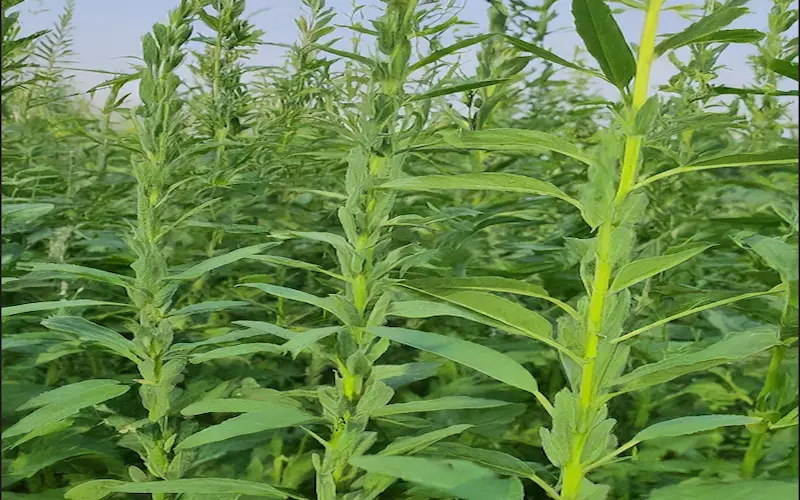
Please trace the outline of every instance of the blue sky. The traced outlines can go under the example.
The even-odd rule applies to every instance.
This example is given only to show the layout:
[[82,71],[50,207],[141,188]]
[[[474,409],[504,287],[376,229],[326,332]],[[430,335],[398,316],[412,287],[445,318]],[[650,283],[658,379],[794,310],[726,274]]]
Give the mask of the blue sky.
[[[125,56],[139,56],[141,36],[155,23],[166,19],[169,11],[178,2],[171,0],[76,0],[74,19],[74,67],[124,72],[130,65]],[[302,8],[301,0],[248,0],[248,12],[252,15],[251,22],[266,32],[263,40],[276,43],[292,43],[296,37],[297,29],[293,20],[300,15]],[[570,60],[580,40],[571,27],[570,0],[556,0],[556,10],[559,15],[554,24],[558,29],[545,43],[547,48]],[[21,22],[25,32],[52,27],[63,7],[65,0],[28,0],[21,5]],[[720,61],[729,68],[720,73],[721,83],[734,86],[745,85],[750,82],[747,58],[753,51],[732,45]],[[478,24],[468,30],[478,33],[485,31],[487,1],[483,0],[456,0],[463,6],[459,17]],[[752,0],[748,3],[752,13],[740,19],[730,27],[765,29],[770,0]],[[354,3],[371,7],[367,12],[373,14],[381,3],[377,0],[328,0],[328,4],[342,16],[334,22],[345,24]],[[629,41],[638,42],[643,12],[626,12],[617,16],[618,22]],[[250,60],[253,65],[276,65],[282,62],[283,48],[266,45]],[[659,32],[664,33],[677,32],[690,23],[673,12],[664,12],[661,17]],[[663,83],[677,71],[665,58],[656,62],[653,74],[653,86]],[[78,90],[84,90],[106,79],[103,75],[77,71],[73,80]],[[688,0],[668,0],[667,5],[687,3]],[[608,89],[601,89],[603,93],[614,94]]]

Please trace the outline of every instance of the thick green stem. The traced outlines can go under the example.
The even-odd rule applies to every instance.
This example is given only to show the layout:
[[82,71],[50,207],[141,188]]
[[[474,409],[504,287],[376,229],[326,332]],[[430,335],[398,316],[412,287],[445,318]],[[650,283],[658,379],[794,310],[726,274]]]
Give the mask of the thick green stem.
[[[595,271],[588,313],[585,351],[583,356],[584,362],[581,372],[577,413],[578,417],[578,426],[571,441],[569,458],[562,470],[563,485],[561,492],[562,500],[575,500],[579,497],[581,483],[585,474],[582,465],[582,457],[592,422],[595,416],[596,370],[596,359],[603,327],[602,323],[612,272],[610,257],[613,246],[613,213],[609,213],[599,228],[595,251]],[[651,0],[648,6],[644,27],[640,44],[631,106],[634,117],[647,99],[659,14],[663,0]],[[618,206],[624,201],[635,184],[642,142],[642,135],[627,135],[626,140],[620,182],[613,205]]]

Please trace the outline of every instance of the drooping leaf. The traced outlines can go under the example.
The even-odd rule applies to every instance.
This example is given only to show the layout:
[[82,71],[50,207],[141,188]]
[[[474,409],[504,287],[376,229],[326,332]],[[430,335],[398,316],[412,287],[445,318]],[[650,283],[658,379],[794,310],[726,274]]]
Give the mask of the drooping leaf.
[[246,283],[237,286],[242,286],[256,288],[266,293],[291,300],[302,302],[321,308],[335,315],[346,324],[353,324],[357,315],[355,312],[348,309],[343,302],[333,300],[333,296],[323,298],[312,295],[308,293],[290,288],[264,283]]
[[230,398],[228,399],[207,399],[189,405],[181,410],[181,414],[187,416],[194,416],[209,413],[237,413],[266,412],[270,411],[276,406],[284,406],[295,407],[292,405],[284,405],[276,404],[275,400],[267,401],[252,399],[246,399]]
[[763,39],[766,34],[754,29],[732,29],[728,30],[722,30],[714,32],[702,37],[696,39],[691,42],[695,44],[714,43],[754,43]]
[[379,327],[367,329],[372,333],[378,336],[433,353],[469,367],[507,384],[532,393],[538,392],[538,386],[532,375],[519,364],[506,355],[479,344],[460,339],[422,331],[401,328]]
[[138,363],[145,356],[133,343],[114,330],[98,325],[81,317],[71,316],[56,316],[44,320],[40,323],[49,329],[72,334],[83,342],[95,343],[119,355]]
[[632,79],[636,71],[636,63],[630,48],[612,14],[604,0],[572,0],[572,11],[577,31],[587,49],[598,63],[610,82],[619,88],[624,89]]
[[682,251],[655,257],[642,259],[631,262],[623,266],[615,276],[610,288],[610,293],[616,293],[642,281],[674,267],[688,260],[711,247],[711,245],[704,245]]
[[468,446],[458,443],[451,443],[438,443],[432,447],[431,452],[438,454],[440,453],[451,458],[461,459],[470,461],[504,475],[514,475],[524,478],[529,478],[536,476],[536,472],[530,464],[506,453],[494,450],[487,450]]
[[298,334],[293,338],[281,346],[286,351],[291,352],[294,358],[307,347],[325,338],[336,333],[342,329],[339,327],[326,327],[322,328],[309,330]]

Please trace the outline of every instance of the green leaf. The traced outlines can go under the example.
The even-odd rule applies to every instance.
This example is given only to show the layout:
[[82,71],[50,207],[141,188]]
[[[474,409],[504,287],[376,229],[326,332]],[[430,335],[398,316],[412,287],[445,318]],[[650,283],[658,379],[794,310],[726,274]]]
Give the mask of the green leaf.
[[233,494],[264,497],[285,499],[298,497],[285,493],[269,484],[245,480],[225,478],[187,478],[163,481],[135,482],[122,484],[111,488],[113,492],[126,493],[171,494],[182,494],[199,493],[213,495]]
[[56,316],[44,320],[40,323],[48,329],[74,334],[80,341],[96,343],[117,354],[138,363],[145,355],[135,344],[117,332],[89,321],[81,317],[71,316]]
[[799,411],[798,407],[794,407],[784,416],[775,423],[770,425],[770,429],[778,429],[792,427],[798,425],[798,415]]
[[374,411],[371,415],[375,417],[409,413],[467,409],[475,409],[492,408],[511,404],[510,402],[504,401],[463,396],[451,396],[435,399],[415,401],[404,403],[391,404]]
[[635,435],[631,441],[639,442],[666,437],[675,437],[698,433],[729,426],[742,426],[754,424],[760,422],[761,418],[737,415],[701,415],[695,416],[682,417],[665,421],[649,426]]
[[346,308],[345,304],[340,301],[334,300],[333,296],[322,298],[295,289],[263,283],[246,283],[237,286],[242,286],[256,288],[266,293],[291,300],[302,302],[321,308],[331,313],[340,319],[346,324],[354,324],[357,313]]
[[248,258],[249,259],[268,263],[278,265],[297,268],[324,274],[343,281],[347,281],[347,278],[339,274],[328,271],[314,264],[289,258],[276,256],[262,255],[256,255]]
[[194,364],[198,364],[212,360],[236,356],[240,356],[264,352],[277,353],[281,353],[285,350],[280,345],[268,343],[249,343],[225,347],[212,350],[204,353],[191,355],[190,362]]
[[194,416],[209,413],[237,413],[266,412],[270,411],[276,406],[282,406],[295,407],[290,404],[284,405],[276,404],[275,400],[269,401],[251,399],[244,399],[231,398],[227,399],[207,399],[189,405],[181,410],[181,414],[187,416]]
[[721,30],[694,40],[692,43],[696,44],[711,43],[754,43],[762,40],[765,36],[765,34],[755,29],[732,29],[730,30]]
[[[496,327],[507,332],[528,337],[546,344],[560,351],[578,361],[580,357],[570,351],[552,338],[553,328],[549,321],[537,313],[509,300],[488,293],[468,290],[447,290],[427,291],[419,289],[413,289],[419,292],[464,308],[482,316],[478,318],[467,318]],[[489,318],[494,321],[487,321],[481,317]]]
[[491,86],[506,82],[509,79],[489,79],[487,80],[475,81],[441,87],[419,94],[412,95],[408,100],[412,102],[467,91]]
[[16,408],[16,411],[23,411],[41,407],[52,404],[60,405],[69,400],[81,397],[88,391],[100,388],[112,386],[116,387],[119,386],[119,382],[115,380],[105,379],[94,379],[79,382],[56,388],[38,395],[32,398],[25,403]]
[[387,456],[407,454],[414,454],[441,440],[451,436],[459,434],[473,426],[469,424],[459,424],[436,430],[416,436],[404,437],[395,440],[378,454],[382,456]]
[[411,73],[443,58],[459,50],[482,42],[491,38],[496,35],[493,33],[489,33],[463,39],[449,46],[433,52],[410,66],[407,73]]
[[771,295],[783,292],[786,288],[783,284],[767,291],[757,292],[752,292],[735,296],[688,309],[672,315],[640,328],[634,330],[611,341],[613,343],[623,342],[640,334],[675,320],[713,308],[748,299],[767,295]]
[[97,306],[108,306],[129,307],[128,304],[119,303],[87,299],[75,299],[73,300],[66,300],[39,302],[25,304],[14,306],[5,306],[0,309],[0,317],[6,317],[33,312],[71,308]]
[[701,253],[713,245],[703,245],[697,247],[674,253],[651,258],[642,259],[631,262],[625,265],[619,270],[614,279],[610,288],[610,293],[616,293],[644,280],[678,265]]
[[583,211],[580,202],[571,197],[552,184],[525,176],[505,173],[477,173],[473,174],[443,175],[436,175],[401,178],[382,184],[381,188],[387,189],[417,191],[434,190],[456,190],[460,189],[496,191],[511,193],[511,192],[550,196],[563,200]]
[[710,95],[737,95],[741,96],[752,95],[763,95],[786,96],[796,96],[800,95],[799,90],[789,90],[785,91],[768,89],[748,88],[738,88],[727,86],[713,86],[709,88],[707,93],[701,93],[694,97],[693,100],[698,100]]
[[250,303],[245,301],[208,301],[190,305],[175,311],[171,311],[168,316],[172,317],[177,316],[186,316],[196,314],[204,314],[224,310],[231,308],[250,306]]
[[440,491],[454,497],[467,500],[522,500],[522,489],[518,479],[499,479],[490,471],[467,461],[459,460],[437,460],[419,457],[396,456],[363,455],[350,458],[350,464],[369,472],[398,478]]
[[458,290],[471,290],[493,292],[507,293],[543,299],[556,305],[576,319],[580,319],[577,311],[567,304],[551,296],[543,287],[522,281],[503,277],[489,276],[480,276],[478,277],[464,277],[430,278],[403,282],[400,286],[406,286],[422,290],[447,289]]
[[694,43],[698,39],[702,41],[703,38],[709,36],[728,25],[749,11],[744,7],[724,7],[720,9],[692,24],[682,31],[667,38],[655,46],[655,54],[661,55],[670,50]]
[[636,71],[636,63],[630,48],[612,14],[604,0],[572,0],[572,8],[576,29],[587,49],[598,63],[610,82],[620,89],[624,89],[632,79]]
[[101,500],[114,492],[113,488],[125,484],[123,481],[103,479],[84,482],[74,487],[67,491],[63,498],[70,500]]
[[1,439],[5,439],[34,431],[40,428],[63,420],[77,413],[82,409],[98,404],[126,393],[131,388],[111,380],[115,383],[82,385],[78,390],[62,387],[53,391],[59,391],[55,396],[47,396],[48,392],[37,397],[51,402],[23,418],[3,432]]
[[704,483],[688,482],[653,490],[647,500],[693,500],[697,499],[710,500],[718,500],[795,499],[800,495],[800,488],[796,482],[787,482],[772,480],[749,480],[729,483]]
[[176,451],[184,450],[237,437],[256,433],[268,430],[294,426],[311,422],[316,419],[312,415],[297,409],[286,406],[273,404],[271,410],[247,413],[231,418],[219,424],[213,425],[187,437],[176,446]]
[[776,330],[770,327],[762,327],[740,332],[735,332],[707,347],[693,351],[674,352],[667,358],[658,362],[644,365],[614,380],[611,385],[619,388],[620,393],[625,393],[664,383],[686,374],[698,371],[702,371],[723,364],[740,360],[763,351],[780,344]]
[[[479,150],[499,152],[514,152],[539,154],[543,151],[552,151],[565,155],[589,165],[593,163],[591,157],[583,152],[574,144],[560,137],[542,132],[532,130],[509,128],[496,128],[476,131],[463,131],[459,133],[447,133],[442,135],[444,142],[460,150]],[[551,192],[555,188],[560,194],[561,190],[548,183],[542,184],[548,184],[550,193],[541,193],[553,196]],[[513,180],[535,179],[521,176],[509,177]],[[510,176],[514,174],[501,174],[497,175]]]
[[797,165],[798,161],[798,150],[793,147],[781,147],[771,151],[756,153],[740,153],[694,162],[687,165],[662,172],[646,178],[638,183],[634,188],[639,188],[661,179],[688,172],[721,168],[751,166]]
[[791,79],[797,82],[800,77],[797,63],[782,59],[773,58],[768,60],[767,67],[783,76]]
[[133,284],[133,280],[127,276],[78,265],[36,262],[29,262],[17,266],[21,269],[32,272],[42,272],[71,275],[80,278],[93,280],[107,283],[123,287],[127,287]]
[[437,443],[431,451],[435,453],[440,453],[452,458],[467,460],[478,464],[501,474],[508,475],[513,475],[524,478],[529,478],[536,476],[536,472],[530,464],[519,459],[511,455],[495,450],[488,450],[476,448],[457,443]]
[[325,45],[315,45],[314,47],[319,50],[335,55],[345,58],[357,61],[370,67],[374,67],[374,62],[370,59],[361,55],[346,51],[335,49],[329,46]]
[[204,274],[218,268],[259,253],[266,249],[277,245],[279,243],[265,243],[241,248],[206,260],[176,275],[170,277],[170,279],[181,280],[190,280],[198,278]]
[[295,358],[305,349],[311,345],[323,339],[340,331],[342,327],[327,327],[323,328],[309,330],[296,335],[296,336],[281,346],[284,350],[292,353],[293,358]]
[[602,79],[608,81],[604,75],[588,68],[583,67],[566,60],[547,50],[531,44],[511,35],[504,35],[510,43],[521,51],[530,53],[540,58],[568,68],[582,72]]
[[368,328],[369,332],[381,337],[422,350],[433,353],[474,369],[490,377],[523,390],[533,393],[538,393],[538,388],[536,381],[530,373],[518,363],[506,355],[479,344],[460,339],[422,331],[400,328],[380,327]]

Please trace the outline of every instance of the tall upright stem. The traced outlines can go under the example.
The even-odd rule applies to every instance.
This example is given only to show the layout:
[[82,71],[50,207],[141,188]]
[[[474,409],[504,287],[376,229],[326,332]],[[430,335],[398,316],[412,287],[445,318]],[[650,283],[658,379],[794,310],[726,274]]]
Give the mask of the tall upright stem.
[[[581,483],[585,475],[582,464],[582,457],[591,426],[597,410],[595,401],[596,383],[596,360],[603,326],[602,322],[612,273],[610,257],[613,246],[613,208],[599,228],[595,250],[595,269],[586,325],[587,331],[584,358],[579,388],[578,409],[578,426],[571,441],[569,458],[563,469],[563,483],[561,494],[562,500],[576,500],[579,496]],[[650,0],[647,11],[639,49],[631,106],[633,117],[638,112],[647,100],[650,74],[653,60],[658,18],[663,0]],[[614,201],[615,208],[624,202],[635,183],[643,137],[635,131],[626,135],[620,182]]]

